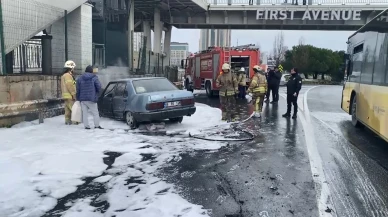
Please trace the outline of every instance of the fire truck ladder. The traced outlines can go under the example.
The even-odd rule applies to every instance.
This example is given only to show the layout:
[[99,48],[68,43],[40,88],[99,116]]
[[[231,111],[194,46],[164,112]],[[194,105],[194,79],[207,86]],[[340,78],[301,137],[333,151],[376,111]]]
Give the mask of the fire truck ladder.
[[226,63],[230,64],[230,48],[224,48],[224,62],[222,63]]

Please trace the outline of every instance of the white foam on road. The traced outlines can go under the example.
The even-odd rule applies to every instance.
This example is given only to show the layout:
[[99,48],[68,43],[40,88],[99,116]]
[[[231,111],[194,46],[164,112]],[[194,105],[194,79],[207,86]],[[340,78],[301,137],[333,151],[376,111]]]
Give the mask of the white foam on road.
[[[88,177],[96,177],[92,183],[105,185],[108,191],[98,199],[105,200],[111,205],[105,214],[101,214],[90,204],[95,198],[89,197],[77,199],[68,204],[68,209],[62,216],[120,216],[143,217],[199,216],[208,216],[202,206],[192,204],[184,199],[174,190],[174,186],[161,180],[155,176],[156,171],[166,162],[179,160],[179,154],[184,151],[218,149],[225,143],[200,141],[189,138],[180,138],[156,136],[148,136],[125,131],[129,127],[124,123],[108,119],[102,118],[101,124],[104,128],[117,130],[85,130],[82,125],[74,126],[64,126],[64,116],[51,118],[46,119],[44,124],[37,124],[33,122],[19,124],[10,129],[0,129],[0,136],[2,140],[0,148],[0,191],[2,195],[0,199],[0,216],[20,216],[37,217],[54,208],[59,199],[76,191],[78,186],[84,183],[83,178]],[[198,130],[221,124],[221,110],[197,103],[197,111],[193,116],[184,118],[182,124],[167,124],[166,129],[171,132],[178,131],[186,132],[190,129]],[[111,169],[107,170],[103,160],[106,151],[111,152],[122,152],[121,156],[117,158]],[[132,177],[138,177],[142,182],[129,184],[133,187],[128,189],[127,182]],[[141,154],[152,154],[156,159],[144,161]]]

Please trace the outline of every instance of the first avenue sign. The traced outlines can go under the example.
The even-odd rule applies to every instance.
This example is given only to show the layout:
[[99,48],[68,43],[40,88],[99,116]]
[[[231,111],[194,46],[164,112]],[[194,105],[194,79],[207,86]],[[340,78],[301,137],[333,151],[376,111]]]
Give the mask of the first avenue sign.
[[[361,20],[361,10],[306,10],[303,15],[302,20]],[[262,10],[258,9],[257,12],[256,19],[258,20],[262,19],[267,20],[293,20],[294,18],[295,11],[281,10]]]

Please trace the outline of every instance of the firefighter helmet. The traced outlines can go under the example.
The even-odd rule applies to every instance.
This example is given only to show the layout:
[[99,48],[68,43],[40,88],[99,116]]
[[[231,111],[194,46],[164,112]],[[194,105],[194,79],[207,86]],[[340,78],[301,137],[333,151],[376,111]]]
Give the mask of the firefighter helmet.
[[65,61],[67,62],[65,63],[64,68],[74,69],[76,66],[75,62],[71,60],[67,60],[69,61]]
[[224,63],[222,66],[222,70],[230,70],[230,65],[228,63]]
[[244,67],[241,67],[239,71],[241,72],[245,72],[245,71]]
[[253,69],[258,72],[259,71],[261,71],[262,70],[260,66],[256,65],[252,67],[254,68]]

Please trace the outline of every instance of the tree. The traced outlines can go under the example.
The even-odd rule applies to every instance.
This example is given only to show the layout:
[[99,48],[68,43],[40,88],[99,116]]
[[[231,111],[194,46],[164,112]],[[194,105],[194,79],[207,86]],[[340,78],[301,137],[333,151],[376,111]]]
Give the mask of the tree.
[[325,75],[331,75],[332,80],[339,81],[343,80],[344,76],[343,74],[343,70],[341,70],[341,65],[343,69],[343,67],[345,52],[343,51],[334,51],[327,49],[319,48],[309,45],[304,45],[303,39],[300,39],[299,45],[293,46],[291,50],[286,51],[282,63],[285,69],[289,70],[293,67],[297,67],[300,72],[304,74],[307,79],[308,75],[312,74],[314,79],[318,79],[318,75],[321,75],[321,79],[325,79]]
[[286,49],[284,45],[284,36],[283,32],[280,32],[275,38],[273,45],[273,58],[275,61],[277,65],[284,61],[284,58]]

